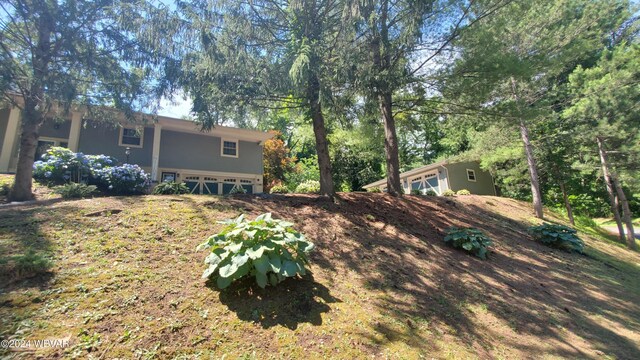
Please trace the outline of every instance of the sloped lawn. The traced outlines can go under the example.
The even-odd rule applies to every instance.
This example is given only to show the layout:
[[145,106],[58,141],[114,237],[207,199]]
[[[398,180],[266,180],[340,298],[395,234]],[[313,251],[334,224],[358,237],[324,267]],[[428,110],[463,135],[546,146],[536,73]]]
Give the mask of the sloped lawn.
[[[524,229],[535,222],[527,203],[493,197],[468,196],[451,198],[407,196],[400,201],[382,194],[345,194],[335,203],[314,196],[296,195],[268,197],[147,196],[106,198],[59,202],[51,205],[0,209],[0,338],[69,339],[69,347],[21,352],[3,352],[11,357],[82,358],[197,358],[201,357],[286,358],[545,358],[632,359],[640,356],[640,255],[586,236],[587,255],[563,253],[534,243]],[[312,256],[311,276],[286,281],[276,288],[259,289],[251,282],[241,282],[222,292],[200,279],[206,252],[196,252],[195,247],[221,227],[215,222],[245,213],[252,217],[267,211],[296,223],[296,227],[318,245]],[[451,225],[479,227],[495,240],[488,260],[484,261],[443,245],[444,230]]]

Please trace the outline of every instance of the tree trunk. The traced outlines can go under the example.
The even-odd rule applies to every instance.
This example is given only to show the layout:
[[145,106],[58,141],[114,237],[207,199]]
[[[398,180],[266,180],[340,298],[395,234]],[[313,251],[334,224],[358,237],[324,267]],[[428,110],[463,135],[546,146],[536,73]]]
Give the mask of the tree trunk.
[[520,121],[520,131],[527,160],[531,183],[531,187],[534,210],[537,218],[544,219],[542,200],[540,189],[537,167],[529,137],[529,131],[524,121]]
[[568,196],[564,182],[560,182],[560,187],[562,192],[566,210],[567,210],[567,214],[570,222],[570,224],[575,226],[575,223],[572,212],[572,208],[568,198]]
[[[394,196],[402,196],[404,192],[400,180],[398,145],[397,135],[392,110],[392,99],[393,89],[388,78],[384,78],[376,84],[376,94],[383,123],[385,132],[385,148],[387,179],[387,189],[388,193]],[[389,5],[388,1],[382,1],[379,18],[379,32],[374,30],[371,42],[371,48],[373,64],[378,74],[388,73],[391,66],[391,57],[389,51],[390,46],[388,31],[388,11]]]
[[616,174],[612,173],[613,184],[620,202],[622,209],[622,220],[626,226],[626,232],[625,236],[628,248],[634,250],[637,248],[635,240],[635,234],[632,222],[632,217],[629,206],[627,198],[618,179]]
[[29,110],[25,108],[21,127],[20,144],[17,167],[14,184],[9,196],[11,201],[25,201],[33,199],[32,188],[32,180],[33,166],[38,140],[38,125],[32,119],[36,110]]
[[[532,196],[533,205],[536,217],[544,219],[543,207],[536,162],[534,157],[532,145],[530,144],[529,131],[523,119],[520,119],[520,132],[523,143],[528,165],[529,175],[530,175]],[[512,91],[513,97],[516,103],[520,100],[517,89],[516,81],[512,76],[511,81]]]
[[38,139],[38,131],[40,126],[44,121],[44,117],[48,110],[45,98],[45,81],[48,76],[48,69],[52,55],[51,50],[51,36],[55,27],[55,21],[48,4],[44,2],[37,2],[35,6],[39,7],[40,16],[35,21],[38,38],[37,44],[33,52],[32,60],[33,75],[28,91],[23,92],[24,108],[22,119],[19,156],[14,184],[9,196],[11,201],[24,201],[33,199],[32,188],[32,182],[33,166]]
[[332,197],[335,191],[332,177],[331,162],[328,148],[327,135],[324,118],[320,101],[320,83],[317,75],[312,72],[309,76],[309,81],[307,91],[307,100],[309,101],[310,111],[316,143],[316,150],[318,157],[318,163],[320,175],[320,194]]
[[392,112],[392,95],[390,93],[378,95],[379,104],[384,126],[385,134],[385,153],[386,157],[387,185],[388,193],[394,196],[402,196],[403,192],[400,179],[399,163],[398,144],[395,122]]
[[603,141],[601,137],[596,137],[601,163],[605,185],[610,201],[611,209],[618,228],[619,239],[623,242],[625,238],[624,235],[624,231],[622,222],[617,201],[617,196],[613,184],[609,168],[606,151],[604,147]]

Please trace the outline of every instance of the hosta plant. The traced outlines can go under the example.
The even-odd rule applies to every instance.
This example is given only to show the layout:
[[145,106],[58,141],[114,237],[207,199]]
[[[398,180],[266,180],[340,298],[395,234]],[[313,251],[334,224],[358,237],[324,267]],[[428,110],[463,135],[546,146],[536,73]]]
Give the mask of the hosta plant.
[[275,286],[286,278],[306,274],[305,266],[308,262],[307,255],[315,246],[303,235],[292,228],[292,223],[272,218],[271,213],[259,215],[255,220],[249,221],[242,214],[238,218],[221,222],[227,225],[221,232],[210,237],[198,248],[205,248],[210,249],[210,254],[205,258],[205,263],[208,267],[201,277],[215,280],[220,290],[228,287],[233,281],[246,277],[254,277],[258,285],[263,288],[269,285]]
[[313,180],[308,180],[301,183],[296,187],[295,192],[296,193],[315,194],[320,192],[320,185],[319,181]]
[[447,234],[444,239],[445,243],[449,244],[454,247],[463,249],[482,259],[486,259],[487,251],[487,247],[491,245],[492,241],[484,233],[477,229],[473,228],[466,228],[450,227],[446,232]]
[[165,181],[155,186],[152,193],[156,195],[165,195],[184,194],[188,194],[190,191],[188,187],[184,183],[180,182],[169,181]]
[[463,189],[458,191],[457,190],[456,195],[460,195],[464,196],[467,195],[471,195],[471,192],[470,191],[466,189]]
[[545,223],[541,225],[529,227],[529,231],[536,240],[548,246],[559,248],[570,251],[574,250],[580,252],[582,252],[584,248],[584,242],[576,235],[577,231],[573,229],[563,225]]
[[270,189],[270,193],[273,194],[285,194],[289,193],[289,190],[287,186],[280,184],[279,185],[275,185]]
[[94,185],[89,185],[82,183],[67,183],[67,184],[55,187],[54,192],[61,195],[63,199],[82,198],[89,197],[95,193],[98,188]]
[[453,190],[449,189],[445,190],[442,194],[444,196],[455,196],[455,192]]
[[238,194],[246,194],[247,192],[245,188],[241,185],[236,185],[230,190],[229,194],[231,195]]

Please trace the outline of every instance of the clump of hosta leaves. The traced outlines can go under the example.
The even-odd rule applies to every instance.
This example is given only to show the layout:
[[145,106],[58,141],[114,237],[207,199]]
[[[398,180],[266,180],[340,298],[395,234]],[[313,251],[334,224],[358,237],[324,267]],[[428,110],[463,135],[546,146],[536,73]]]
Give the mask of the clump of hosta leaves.
[[574,250],[575,251],[582,252],[584,248],[584,242],[576,235],[577,231],[573,229],[563,225],[545,223],[541,225],[529,227],[529,231],[536,240],[548,246],[554,247],[570,251]]
[[449,244],[456,248],[460,248],[473,254],[482,259],[486,259],[487,251],[487,247],[493,244],[489,237],[479,230],[474,228],[465,228],[451,227],[446,230],[447,235],[444,239],[445,243]]
[[271,212],[258,216],[255,220],[249,221],[242,214],[238,218],[220,222],[227,225],[221,232],[212,236],[198,248],[208,248],[212,252],[204,259],[208,267],[201,277],[214,279],[221,290],[227,287],[234,281],[246,277],[255,277],[258,286],[263,288],[269,285],[274,286],[287,278],[306,274],[305,266],[308,262],[307,255],[315,246],[303,235],[292,228],[292,223],[272,218]]

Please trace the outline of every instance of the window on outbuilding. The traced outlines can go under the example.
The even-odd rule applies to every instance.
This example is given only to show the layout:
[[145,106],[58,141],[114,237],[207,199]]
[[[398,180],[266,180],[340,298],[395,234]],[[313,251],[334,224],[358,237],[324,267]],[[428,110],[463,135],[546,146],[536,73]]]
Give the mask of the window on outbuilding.
[[222,140],[222,144],[221,155],[227,157],[238,157],[238,141],[232,140]]
[[467,170],[467,175],[468,181],[472,182],[476,182],[476,175],[474,170],[468,169]]

